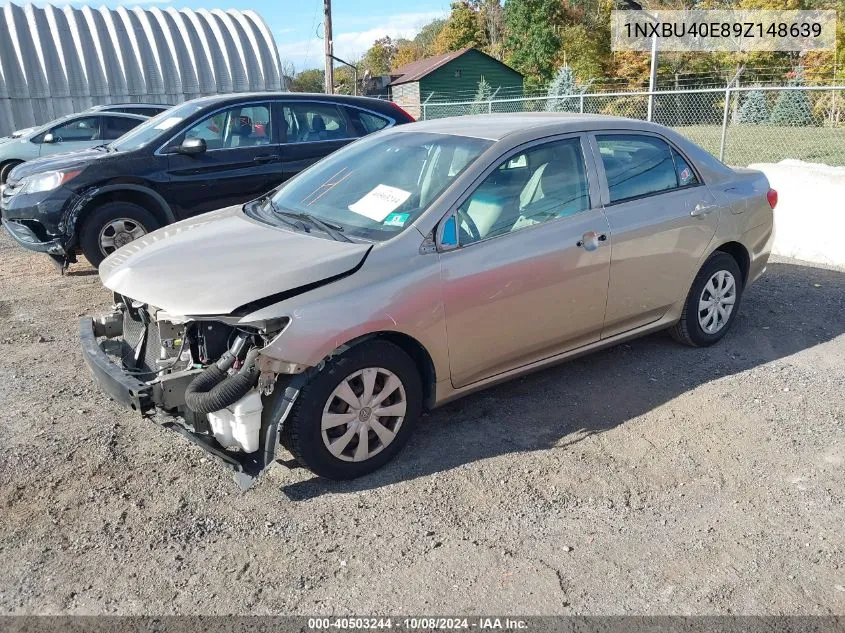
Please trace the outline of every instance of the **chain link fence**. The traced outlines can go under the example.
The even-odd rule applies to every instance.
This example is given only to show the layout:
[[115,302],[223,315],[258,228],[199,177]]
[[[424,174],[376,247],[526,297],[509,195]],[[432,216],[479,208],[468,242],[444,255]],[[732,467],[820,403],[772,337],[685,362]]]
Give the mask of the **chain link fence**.
[[845,167],[845,86],[806,87],[802,86],[756,87],[686,90],[680,91],[593,93],[553,97],[549,96],[496,99],[487,101],[427,102],[421,104],[422,120],[482,113],[535,112],[550,111],[612,115],[652,121],[674,129],[728,164],[742,166],[757,162],[776,162],[788,158]]

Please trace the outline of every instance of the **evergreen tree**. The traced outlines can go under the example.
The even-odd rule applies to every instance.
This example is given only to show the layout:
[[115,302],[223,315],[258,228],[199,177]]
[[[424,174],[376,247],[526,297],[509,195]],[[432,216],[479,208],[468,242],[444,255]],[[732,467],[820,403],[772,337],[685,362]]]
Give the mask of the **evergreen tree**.
[[[815,123],[809,98],[805,91],[789,90],[782,90],[771,112],[770,121],[771,125],[790,126],[807,126]],[[799,66],[794,72],[788,84],[790,86],[804,86],[803,68]]]
[[479,114],[489,112],[489,103],[492,98],[492,88],[482,75],[480,82],[478,82],[478,88],[472,106],[470,107],[469,114]]
[[768,122],[770,115],[768,104],[764,92],[760,90],[754,90],[747,93],[738,113],[738,122],[742,124],[764,124]]
[[574,72],[568,65],[564,65],[560,69],[549,86],[547,95],[549,97],[546,104],[546,110],[553,112],[578,112],[580,109],[580,100],[578,96],[586,92],[589,84],[581,85],[577,80]]

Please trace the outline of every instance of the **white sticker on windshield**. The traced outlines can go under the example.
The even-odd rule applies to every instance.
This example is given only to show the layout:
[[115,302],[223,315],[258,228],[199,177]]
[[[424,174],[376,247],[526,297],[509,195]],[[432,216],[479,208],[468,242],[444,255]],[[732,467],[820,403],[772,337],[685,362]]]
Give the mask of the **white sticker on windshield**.
[[349,210],[374,220],[381,223],[387,216],[401,205],[411,196],[411,192],[385,185],[380,184],[373,189],[362,198],[356,202],[348,206]]
[[167,130],[179,123],[183,119],[180,117],[168,117],[155,126],[155,130]]

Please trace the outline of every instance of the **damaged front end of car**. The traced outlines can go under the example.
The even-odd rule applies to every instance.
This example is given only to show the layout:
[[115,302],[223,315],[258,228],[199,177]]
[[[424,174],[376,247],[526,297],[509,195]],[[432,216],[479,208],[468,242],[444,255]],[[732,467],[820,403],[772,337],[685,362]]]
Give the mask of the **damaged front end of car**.
[[176,431],[231,466],[239,484],[245,489],[276,460],[280,426],[289,412],[306,377],[308,367],[278,360],[264,353],[266,346],[286,329],[290,321],[286,317],[244,325],[238,317],[190,317],[178,316],[116,294],[112,311],[94,318],[86,317],[80,321],[80,337],[84,358],[99,385],[116,401],[168,428]]

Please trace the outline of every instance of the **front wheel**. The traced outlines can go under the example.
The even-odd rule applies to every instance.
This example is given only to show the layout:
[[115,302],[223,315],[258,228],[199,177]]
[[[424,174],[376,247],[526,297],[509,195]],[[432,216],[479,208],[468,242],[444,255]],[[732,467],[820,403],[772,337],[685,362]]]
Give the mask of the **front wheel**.
[[120,247],[158,228],[159,224],[154,215],[141,206],[132,203],[118,201],[104,204],[93,211],[85,221],[80,232],[80,246],[86,258],[94,267],[98,267],[105,258]]
[[406,443],[421,414],[422,406],[422,388],[419,374],[413,361],[402,349],[386,341],[375,340],[361,343],[326,362],[322,370],[303,387],[283,428],[283,442],[301,464],[318,475],[332,479],[350,479],[369,473],[387,463]]
[[705,262],[694,281],[686,301],[680,321],[669,330],[672,335],[678,341],[691,346],[706,346],[714,344],[724,336],[731,326],[738,311],[743,289],[743,278],[736,260],[729,254],[717,251]]

